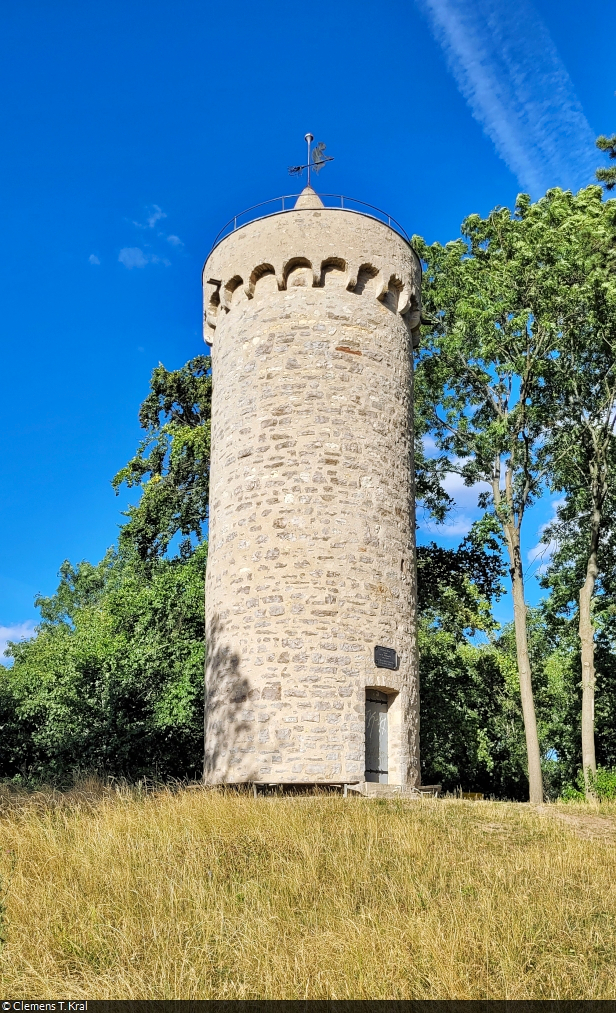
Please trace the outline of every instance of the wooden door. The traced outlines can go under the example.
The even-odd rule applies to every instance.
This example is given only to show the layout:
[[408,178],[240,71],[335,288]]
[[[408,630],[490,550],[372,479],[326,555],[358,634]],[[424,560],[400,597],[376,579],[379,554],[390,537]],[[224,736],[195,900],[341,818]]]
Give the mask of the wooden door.
[[387,719],[388,701],[387,695],[379,691],[368,689],[366,693],[365,716],[365,781],[388,784],[388,723]]

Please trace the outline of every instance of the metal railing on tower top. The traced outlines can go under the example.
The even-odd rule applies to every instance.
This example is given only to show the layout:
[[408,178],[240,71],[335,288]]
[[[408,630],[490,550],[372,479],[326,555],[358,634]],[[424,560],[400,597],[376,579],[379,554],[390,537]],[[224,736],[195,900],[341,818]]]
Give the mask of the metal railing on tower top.
[[[295,201],[301,194],[295,193],[274,198],[252,206],[236,215],[228,221],[218,233],[212,245],[210,252],[228,235],[247,224],[265,218],[294,211],[293,203],[285,207],[285,202]],[[318,195],[324,205],[324,210],[337,209],[356,211],[386,224],[400,235],[410,246],[411,240],[404,228],[390,215],[373,205],[344,195],[321,193]],[[261,211],[268,206],[272,206],[273,210],[265,212]]]

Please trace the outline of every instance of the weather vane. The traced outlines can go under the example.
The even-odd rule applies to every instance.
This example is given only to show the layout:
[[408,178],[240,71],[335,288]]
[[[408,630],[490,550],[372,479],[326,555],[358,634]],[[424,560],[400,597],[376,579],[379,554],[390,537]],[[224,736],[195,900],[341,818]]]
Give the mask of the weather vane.
[[326,145],[322,142],[317,143],[311,152],[311,145],[314,139],[312,133],[308,133],[304,136],[307,143],[307,164],[289,167],[289,174],[293,175],[297,175],[307,168],[307,185],[310,186],[310,177],[311,169],[318,173],[326,162],[334,160],[333,156],[328,156],[324,155]]

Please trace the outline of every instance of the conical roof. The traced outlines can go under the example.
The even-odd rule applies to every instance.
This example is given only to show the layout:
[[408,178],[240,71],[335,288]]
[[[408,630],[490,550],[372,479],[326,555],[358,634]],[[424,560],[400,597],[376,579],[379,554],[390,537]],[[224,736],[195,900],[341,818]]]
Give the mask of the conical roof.
[[301,193],[298,198],[295,205],[295,209],[319,209],[324,207],[323,203],[318,195],[310,186],[306,186]]

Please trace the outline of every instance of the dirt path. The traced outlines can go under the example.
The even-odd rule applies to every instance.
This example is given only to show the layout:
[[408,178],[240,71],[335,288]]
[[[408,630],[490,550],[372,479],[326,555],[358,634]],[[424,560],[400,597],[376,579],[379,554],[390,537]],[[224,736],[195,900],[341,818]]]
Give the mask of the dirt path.
[[616,844],[616,818],[598,815],[593,812],[586,813],[574,812],[565,812],[562,808],[552,805],[543,805],[537,807],[536,811],[543,816],[557,820],[566,825],[578,836],[584,839],[605,840],[613,840]]

